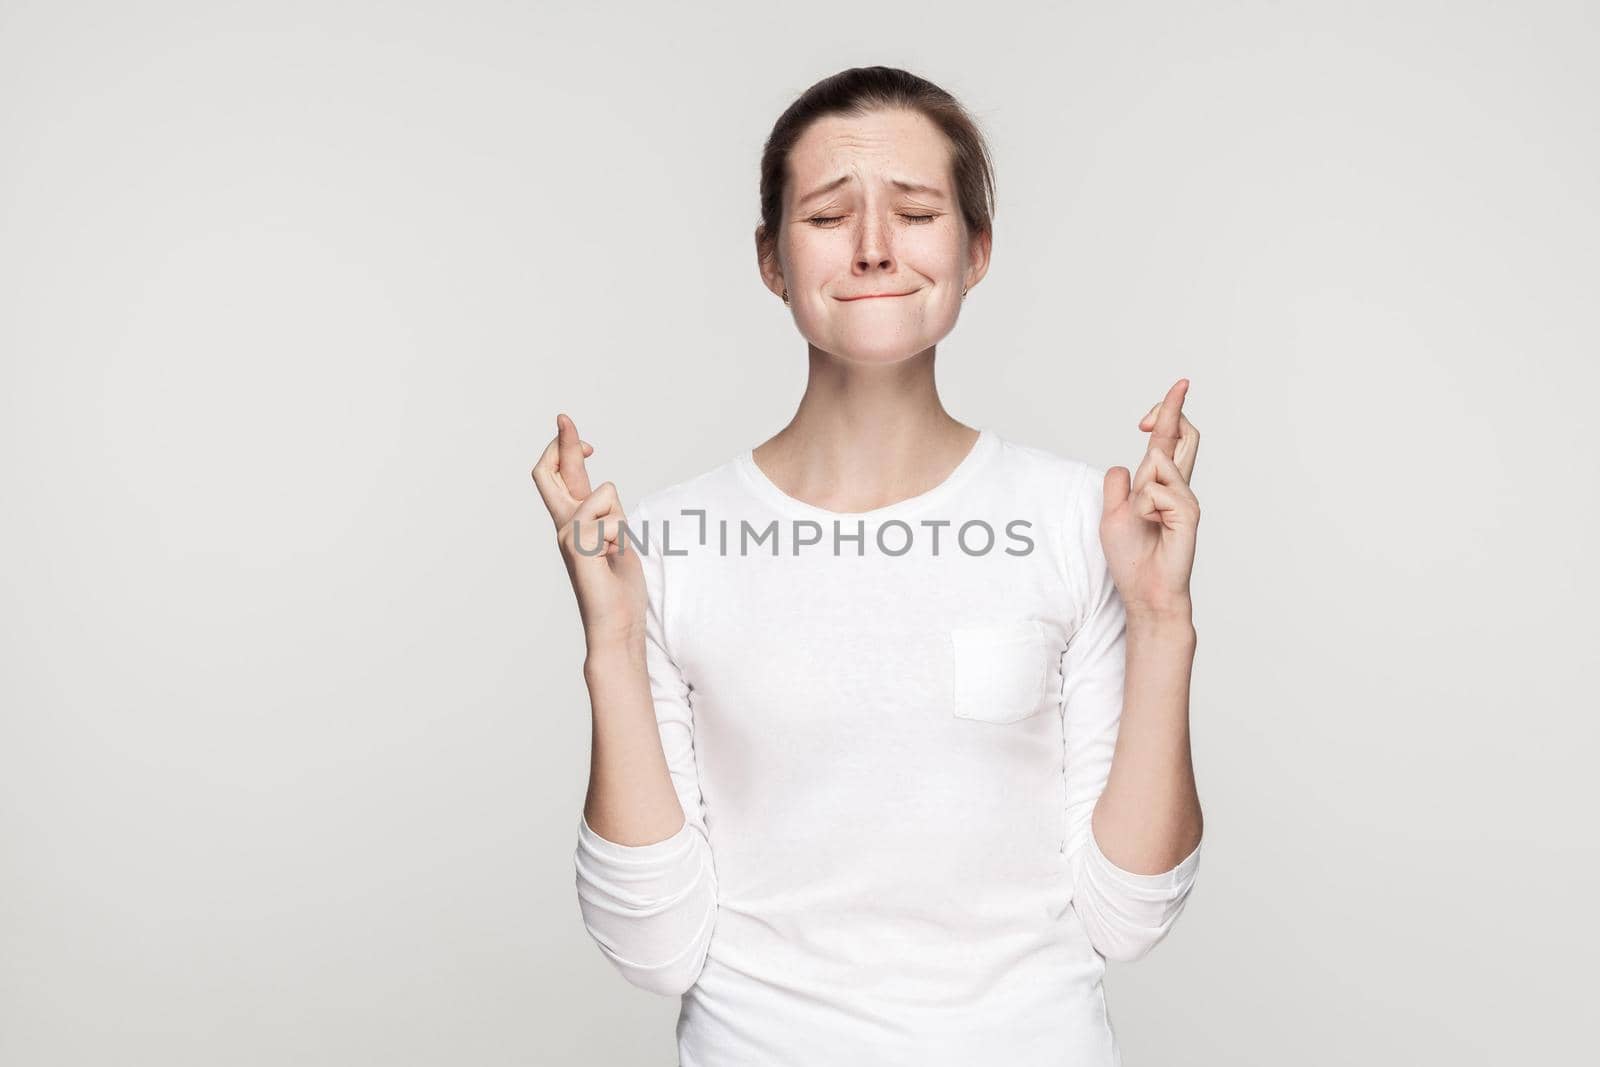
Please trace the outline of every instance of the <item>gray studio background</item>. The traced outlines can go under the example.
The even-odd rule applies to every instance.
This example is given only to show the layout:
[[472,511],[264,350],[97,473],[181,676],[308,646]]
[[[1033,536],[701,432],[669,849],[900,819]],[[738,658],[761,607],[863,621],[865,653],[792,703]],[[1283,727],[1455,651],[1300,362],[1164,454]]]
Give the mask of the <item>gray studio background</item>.
[[904,65],[955,92],[990,134],[999,172],[994,265],[938,354],[942,398],[956,418],[1100,465],[1138,465],[1137,420],[1180,375],[1193,379],[1186,410],[1202,431],[1193,734],[1207,833],[1199,884],[1172,936],[1145,961],[1108,972],[1111,1020],[1133,1065],[1536,1063],[1582,1047],[1595,948],[1593,625],[1600,208],[1595,11],[1589,4],[1344,3],[612,6],[322,3],[0,4],[0,425],[4,601],[0,693],[0,1059],[5,1064],[663,1064],[673,1059],[676,1003],[627,986],[581,929],[571,865],[590,734],[576,604],[528,470],[565,410],[597,449],[589,468],[629,500],[717,465],[781,428],[804,388],[804,343],[754,271],[757,157],[772,120],[804,86],[851,64]]

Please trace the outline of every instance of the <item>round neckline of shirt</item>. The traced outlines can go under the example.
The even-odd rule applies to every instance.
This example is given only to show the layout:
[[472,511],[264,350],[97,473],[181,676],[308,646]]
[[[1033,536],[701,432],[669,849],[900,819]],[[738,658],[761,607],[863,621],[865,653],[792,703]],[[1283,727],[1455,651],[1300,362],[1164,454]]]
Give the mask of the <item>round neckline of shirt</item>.
[[987,428],[980,428],[978,437],[965,456],[939,484],[917,495],[872,510],[853,512],[833,511],[793,497],[772,482],[755,461],[752,447],[737,455],[736,465],[752,489],[764,500],[775,508],[788,514],[822,521],[833,520],[886,520],[928,507],[947,497],[960,488],[1000,445],[999,436]]

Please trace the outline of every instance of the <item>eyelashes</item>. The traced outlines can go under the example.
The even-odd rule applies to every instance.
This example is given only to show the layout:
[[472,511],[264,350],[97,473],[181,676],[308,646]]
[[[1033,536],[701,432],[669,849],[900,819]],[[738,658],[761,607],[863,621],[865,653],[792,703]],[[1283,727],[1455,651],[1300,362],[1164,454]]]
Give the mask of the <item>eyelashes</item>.
[[[804,220],[817,228],[834,228],[833,224],[843,220],[844,216],[815,216]],[[915,225],[923,225],[931,222],[939,216],[935,214],[929,214],[915,215],[902,213],[900,216]]]

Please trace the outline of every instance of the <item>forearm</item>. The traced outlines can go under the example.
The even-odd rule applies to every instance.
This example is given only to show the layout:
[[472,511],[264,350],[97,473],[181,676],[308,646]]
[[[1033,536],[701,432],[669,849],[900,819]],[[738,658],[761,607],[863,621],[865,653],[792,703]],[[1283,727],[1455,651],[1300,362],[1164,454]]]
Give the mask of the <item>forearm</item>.
[[687,688],[668,659],[654,659],[658,647],[644,639],[591,647],[584,669],[594,711],[590,782],[574,858],[577,893],[586,929],[612,963],[633,984],[656,993],[678,996],[695,983],[705,961],[717,911],[716,876],[700,811],[692,749]]
[[1171,870],[1199,845],[1204,827],[1193,770],[1189,725],[1189,689],[1197,636],[1187,604],[1181,610],[1158,615],[1130,612],[1127,619],[1123,709],[1111,769],[1103,792],[1093,812],[1092,831],[1106,859],[1134,874],[1158,874]]
[[591,766],[583,816],[595,834],[618,844],[636,846],[662,842],[681,830],[686,819],[673,785],[656,720],[648,672],[644,639],[590,648],[583,668],[592,708]]

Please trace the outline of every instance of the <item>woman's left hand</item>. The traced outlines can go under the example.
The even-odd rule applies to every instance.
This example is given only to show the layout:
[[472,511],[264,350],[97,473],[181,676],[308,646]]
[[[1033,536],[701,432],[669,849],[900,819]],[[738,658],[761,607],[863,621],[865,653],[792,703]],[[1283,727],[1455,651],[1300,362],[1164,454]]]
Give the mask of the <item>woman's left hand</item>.
[[1188,483],[1194,468],[1200,433],[1181,411],[1190,381],[1181,378],[1137,425],[1151,434],[1145,456],[1131,482],[1127,467],[1115,466],[1106,471],[1100,537],[1110,571],[1130,616],[1187,617],[1191,606],[1189,590],[1200,513],[1199,504]]

